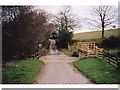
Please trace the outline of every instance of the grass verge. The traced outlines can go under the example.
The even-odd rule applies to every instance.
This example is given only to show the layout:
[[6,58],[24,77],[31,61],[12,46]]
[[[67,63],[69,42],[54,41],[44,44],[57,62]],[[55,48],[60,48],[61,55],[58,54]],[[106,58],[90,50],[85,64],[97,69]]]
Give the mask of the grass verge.
[[43,64],[43,62],[41,60],[37,59],[27,59],[25,60],[21,60],[13,61],[9,62],[7,66],[5,67],[3,67],[2,72],[2,83],[5,84],[11,83],[12,84],[26,84],[33,83],[34,80],[36,76],[39,72]]
[[72,56],[73,52],[68,51],[70,50],[65,49],[61,49],[62,52],[66,55],[70,57]]
[[98,84],[116,84],[120,83],[120,73],[118,73],[117,69],[114,67],[110,65],[106,62],[102,60],[100,60],[96,58],[89,58],[87,59],[76,61],[73,63],[76,68],[80,71],[86,76],[92,80],[94,82]]

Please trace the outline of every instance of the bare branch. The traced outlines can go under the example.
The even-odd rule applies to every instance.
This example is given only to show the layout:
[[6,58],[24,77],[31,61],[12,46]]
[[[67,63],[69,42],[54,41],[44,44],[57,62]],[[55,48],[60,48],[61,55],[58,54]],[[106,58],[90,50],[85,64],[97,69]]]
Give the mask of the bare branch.
[[71,11],[73,9],[69,6],[66,6],[62,7],[62,9],[58,14],[56,17],[55,15],[53,21],[56,26],[60,28],[58,29],[63,28],[64,28],[69,31],[72,29],[73,31],[76,26],[77,28],[78,23],[78,19],[75,18],[75,14],[74,16]]
[[107,27],[109,27],[117,22],[117,10],[114,6],[106,5],[108,6],[104,5],[100,5],[102,6],[98,6],[92,9],[92,15],[93,15],[98,18],[91,19],[89,23],[89,24],[94,26],[95,27],[103,29],[102,30],[102,37],[104,37],[104,29]]

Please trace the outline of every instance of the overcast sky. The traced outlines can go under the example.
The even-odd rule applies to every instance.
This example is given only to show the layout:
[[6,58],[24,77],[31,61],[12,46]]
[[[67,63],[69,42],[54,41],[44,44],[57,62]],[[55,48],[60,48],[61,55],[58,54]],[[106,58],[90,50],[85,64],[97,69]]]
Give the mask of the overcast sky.
[[[72,5],[71,8],[72,6],[72,13],[75,14],[76,17],[80,19],[80,23],[82,27],[80,28],[78,28],[74,31],[77,32],[83,32],[90,31],[99,30],[96,28],[97,29],[93,29],[93,27],[89,25],[87,21],[86,22],[86,18],[94,18],[91,14],[90,10],[96,5],[92,6],[94,5],[82,5],[76,6]],[[58,13],[61,9],[63,6],[59,5],[54,6],[56,5],[45,5],[47,6],[43,5],[39,5],[41,6],[35,6],[39,9],[43,9],[49,13],[57,15],[55,14],[59,14]],[[115,5],[113,6],[117,7],[119,6]]]
[[[80,31],[81,32],[88,31],[89,29],[89,25],[88,24],[84,19],[86,16],[87,18],[90,13],[89,11],[91,7],[92,6],[71,6],[72,8],[72,13],[75,14],[76,17],[80,19],[80,22],[82,18],[82,20],[81,25],[83,26],[79,29],[80,28],[76,29],[76,32]],[[43,9],[49,13],[56,14],[61,10],[62,6],[38,6],[38,8]]]
[[[78,6],[71,6],[72,8],[72,13],[76,15],[74,16],[78,16],[76,17],[80,18],[78,17],[82,18],[80,20],[82,27],[83,28],[78,29],[80,28],[76,29],[76,32],[83,32],[90,31],[94,30],[90,28],[92,28],[87,22],[85,19],[86,18],[93,18],[93,16],[91,16],[90,11],[95,5],[94,6],[86,5],[80,5]],[[58,5],[56,6],[50,5],[52,6],[46,5],[48,6],[43,5],[45,6],[37,6],[37,8],[43,9],[49,13],[56,14],[61,10],[62,6]]]

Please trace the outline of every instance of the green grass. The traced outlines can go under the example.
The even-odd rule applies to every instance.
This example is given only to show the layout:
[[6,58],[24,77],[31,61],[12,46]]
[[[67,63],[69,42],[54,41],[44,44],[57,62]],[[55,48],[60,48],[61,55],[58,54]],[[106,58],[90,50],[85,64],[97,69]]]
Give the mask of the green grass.
[[76,68],[80,71],[86,76],[92,80],[94,82],[98,84],[116,84],[120,83],[120,73],[118,73],[117,69],[106,62],[102,60],[95,58],[89,58],[87,59],[76,61],[73,63]]
[[[91,32],[87,32],[75,34],[74,35],[73,39],[76,40],[82,40],[80,41],[85,40],[99,39],[101,38],[102,32],[100,31],[95,31]],[[120,29],[113,29],[111,30],[105,30],[105,33],[104,34],[106,38],[107,38],[112,35],[114,36],[118,36],[118,30]]]
[[2,83],[6,84],[10,83],[9,84],[11,83],[12,85],[12,83],[17,84],[26,84],[33,83],[34,80],[36,76],[39,72],[43,63],[41,60],[37,59],[28,59],[24,60],[20,60],[14,61],[9,62],[9,65],[8,66],[3,68],[2,75]]
[[62,52],[66,55],[71,57],[73,53],[73,52],[68,51],[70,50],[65,49],[61,49]]

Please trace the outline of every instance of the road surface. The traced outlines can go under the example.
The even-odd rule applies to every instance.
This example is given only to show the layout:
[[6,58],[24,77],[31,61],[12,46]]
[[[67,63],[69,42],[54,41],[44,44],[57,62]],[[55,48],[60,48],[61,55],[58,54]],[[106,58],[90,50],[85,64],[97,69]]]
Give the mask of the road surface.
[[43,62],[44,60],[45,65],[40,73],[37,77],[36,79],[36,83],[45,84],[91,84],[92,82],[81,73],[75,68],[74,67],[72,63],[73,62],[79,58],[71,57],[69,57],[64,54],[57,49],[55,45],[55,41],[53,40],[51,40],[50,51],[50,53],[46,56],[42,57]]

